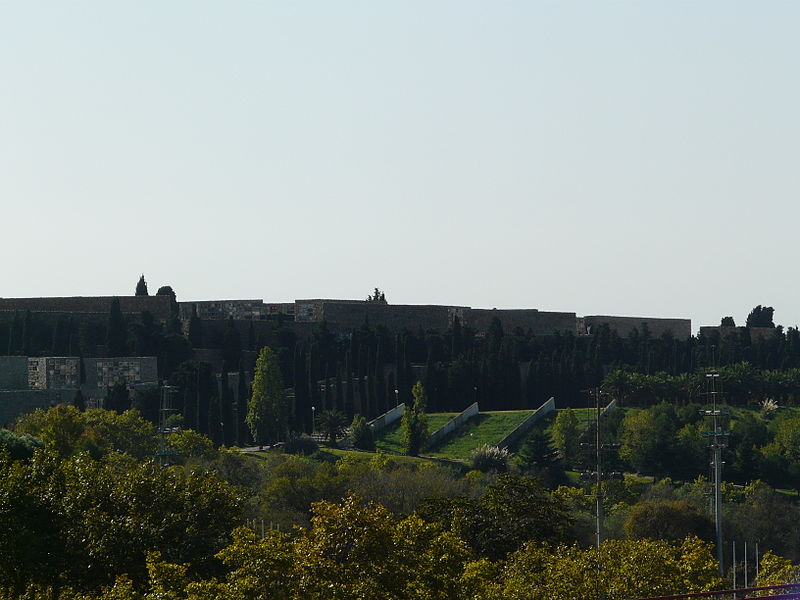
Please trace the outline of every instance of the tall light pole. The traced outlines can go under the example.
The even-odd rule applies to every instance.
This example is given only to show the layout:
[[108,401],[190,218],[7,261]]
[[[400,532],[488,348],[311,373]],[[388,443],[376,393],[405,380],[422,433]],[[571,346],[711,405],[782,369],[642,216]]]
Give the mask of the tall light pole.
[[720,375],[717,371],[711,371],[705,374],[712,403],[712,409],[700,412],[706,417],[711,419],[711,431],[703,431],[702,435],[709,438],[711,451],[711,464],[714,472],[713,509],[715,521],[717,558],[719,565],[720,574],[724,576],[724,567],[722,515],[722,508],[721,479],[723,462],[722,457],[722,450],[726,444],[726,439],[731,433],[721,427],[721,418],[730,413],[725,409],[719,409],[716,397],[722,393],[717,387]]
[[313,406],[311,406],[312,416],[312,437],[315,433],[315,407]]
[[396,406],[399,406],[399,391],[398,389],[394,389],[394,391],[396,399]]

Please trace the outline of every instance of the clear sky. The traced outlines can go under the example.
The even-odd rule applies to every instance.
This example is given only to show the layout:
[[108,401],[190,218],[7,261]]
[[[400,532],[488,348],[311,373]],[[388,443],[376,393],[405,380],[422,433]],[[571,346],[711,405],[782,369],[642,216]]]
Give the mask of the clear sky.
[[180,299],[259,298],[278,301],[307,297],[362,298],[378,285],[391,303],[437,303],[487,307],[530,307],[590,314],[691,317],[695,328],[732,314],[739,324],[755,304],[774,305],[777,323],[800,325],[798,256],[800,107],[800,2],[709,2],[430,1],[207,2],[197,1],[0,1],[0,178],[2,274],[1,296],[131,294],[141,272],[152,289],[171,284]]

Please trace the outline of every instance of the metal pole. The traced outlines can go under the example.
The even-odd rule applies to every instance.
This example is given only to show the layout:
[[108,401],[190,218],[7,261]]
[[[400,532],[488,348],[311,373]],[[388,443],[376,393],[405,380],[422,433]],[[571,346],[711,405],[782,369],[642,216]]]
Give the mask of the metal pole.
[[[717,440],[715,438],[714,443],[715,499],[714,497],[715,509],[716,541],[717,551],[717,556],[720,573],[724,577],[723,554],[722,511],[721,500],[721,449]],[[714,421],[715,430],[718,431],[715,416]]]
[[749,587],[748,567],[747,548],[747,543],[745,540],[744,545],[744,576],[745,588]]
[[603,511],[602,501],[603,497],[602,492],[602,460],[600,426],[600,394],[599,389],[595,389],[596,409],[596,424],[595,422],[596,434],[595,446],[596,454],[596,545],[599,552],[602,541]]
[[722,460],[721,453],[723,445],[723,437],[728,434],[721,429],[719,419],[722,413],[717,404],[717,382],[719,378],[719,372],[713,371],[706,374],[706,378],[710,381],[710,393],[712,400],[712,410],[704,413],[712,418],[712,431],[707,434],[710,438],[712,453],[712,460],[714,483],[714,495],[713,500],[716,536],[716,551],[720,575],[724,577],[724,558],[722,516],[721,478],[722,468]]
[[735,590],[737,586],[736,579],[737,572],[736,571],[736,544],[735,539],[732,543],[732,560],[733,582],[733,587]]
[[756,579],[756,583],[758,582],[759,574],[759,549],[758,544],[756,541],[755,548],[755,559]]

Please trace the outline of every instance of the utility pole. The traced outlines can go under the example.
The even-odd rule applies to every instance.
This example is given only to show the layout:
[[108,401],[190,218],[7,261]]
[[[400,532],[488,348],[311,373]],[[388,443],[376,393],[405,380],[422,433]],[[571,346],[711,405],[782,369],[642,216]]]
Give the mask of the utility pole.
[[596,546],[599,551],[602,541],[602,537],[604,517],[603,502],[604,497],[603,488],[603,480],[621,480],[624,476],[619,472],[612,472],[604,473],[603,468],[603,452],[609,450],[615,450],[619,448],[619,443],[603,443],[600,424],[601,412],[601,397],[605,396],[598,387],[588,393],[594,396],[595,404],[593,412],[594,416],[594,442],[580,444],[585,449],[593,451],[595,471],[584,471],[580,477],[585,480],[593,480],[595,485],[595,493],[591,494],[595,500],[595,520],[596,524],[595,539]]
[[722,449],[727,445],[726,441],[731,432],[722,428],[722,417],[729,415],[729,410],[718,408],[718,398],[721,394],[719,383],[720,373],[714,370],[706,372],[707,393],[711,398],[712,409],[700,412],[703,416],[711,420],[711,431],[703,431],[702,435],[709,438],[711,458],[711,465],[713,469],[713,511],[715,520],[716,540],[716,551],[720,574],[724,576],[723,528],[722,519],[722,495],[721,491],[722,475]]
[[594,396],[594,443],[582,443],[581,447],[592,452],[594,461],[594,471],[584,471],[581,475],[582,479],[594,482],[594,494],[588,494],[595,498],[595,521],[596,529],[595,534],[596,556],[595,591],[596,599],[601,600],[605,597],[601,593],[601,583],[602,569],[600,550],[603,538],[603,527],[604,517],[603,502],[604,498],[603,485],[604,480],[611,479],[622,479],[623,475],[619,472],[604,473],[603,468],[603,452],[608,450],[617,449],[620,445],[616,443],[603,443],[600,423],[601,413],[601,397],[605,396],[598,387],[587,391],[590,397]]

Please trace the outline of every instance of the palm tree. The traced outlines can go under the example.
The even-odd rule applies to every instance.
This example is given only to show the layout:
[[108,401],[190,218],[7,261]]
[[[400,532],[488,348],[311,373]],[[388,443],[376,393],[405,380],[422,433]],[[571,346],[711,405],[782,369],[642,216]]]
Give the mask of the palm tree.
[[348,422],[347,416],[340,410],[329,410],[321,411],[317,417],[316,427],[327,436],[329,443],[335,444],[338,437],[343,436],[345,428]]

